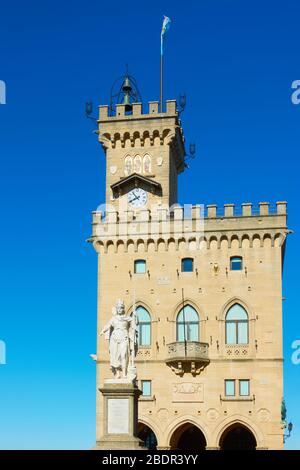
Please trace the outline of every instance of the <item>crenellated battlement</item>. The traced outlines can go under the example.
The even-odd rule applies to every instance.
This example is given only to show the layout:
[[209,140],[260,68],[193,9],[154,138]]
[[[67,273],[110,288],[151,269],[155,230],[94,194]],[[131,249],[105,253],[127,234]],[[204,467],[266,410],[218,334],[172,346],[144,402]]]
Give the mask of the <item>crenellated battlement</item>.
[[260,202],[257,207],[250,203],[244,203],[239,206],[232,204],[225,204],[221,209],[216,205],[193,205],[185,204],[183,207],[178,204],[170,208],[164,206],[159,204],[154,205],[152,209],[141,209],[138,211],[128,209],[119,211],[112,207],[107,207],[107,211],[93,211],[93,222],[101,223],[102,222],[112,223],[121,222],[125,220],[130,222],[134,220],[139,221],[164,220],[170,219],[177,220],[199,219],[203,218],[207,219],[222,218],[256,217],[262,216],[287,215],[287,203],[284,201],[277,201],[276,205],[272,205],[268,202]]
[[144,119],[149,119],[162,117],[163,118],[171,116],[172,117],[178,117],[178,114],[176,100],[166,100],[166,111],[161,113],[159,110],[159,101],[148,101],[148,112],[143,112],[143,103],[132,103],[132,114],[125,114],[125,104],[116,104],[116,111],[115,115],[111,116],[109,114],[109,105],[99,105],[99,118],[98,122],[109,121],[120,121],[120,118],[123,118],[129,121],[131,120],[135,120],[139,118]]
[[167,249],[170,242],[175,244],[177,250],[182,243],[189,247],[191,242],[194,250],[203,247],[210,248],[214,244],[218,249],[225,240],[229,249],[232,244],[233,240],[237,240],[238,246],[242,247],[243,241],[247,240],[250,248],[256,239],[262,247],[266,239],[271,246],[282,245],[288,232],[286,224],[287,220],[286,202],[278,201],[275,207],[266,202],[259,203],[258,208],[249,203],[245,203],[238,207],[232,204],[225,204],[221,211],[216,205],[196,205],[174,206],[170,209],[159,205],[155,206],[150,209],[142,209],[137,212],[129,209],[118,211],[113,208],[106,208],[106,211],[93,211],[93,233],[90,241],[94,243],[95,248],[103,246],[106,251],[111,244],[115,246],[116,251],[121,243],[126,251],[131,242],[136,252],[141,245],[145,246],[143,251],[148,251],[148,245],[153,242],[157,251],[160,243]]
[[207,218],[224,217],[232,217],[241,216],[245,217],[261,215],[261,216],[272,215],[283,215],[287,213],[287,203],[284,201],[278,201],[275,206],[267,202],[260,202],[256,207],[251,203],[244,203],[239,206],[232,204],[225,204],[222,208],[215,205],[209,205],[205,206]]

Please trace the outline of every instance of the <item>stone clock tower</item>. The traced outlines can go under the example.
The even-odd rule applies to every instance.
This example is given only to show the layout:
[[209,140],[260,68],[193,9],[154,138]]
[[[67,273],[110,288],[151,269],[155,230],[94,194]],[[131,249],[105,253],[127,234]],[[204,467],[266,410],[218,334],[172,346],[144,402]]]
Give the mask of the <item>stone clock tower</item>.
[[158,113],[158,102],[150,102],[148,113],[142,114],[142,103],[132,103],[132,114],[125,114],[126,105],[122,104],[116,105],[116,115],[112,117],[108,115],[109,106],[100,106],[99,128],[99,139],[105,151],[106,157],[106,204],[115,207],[124,207],[124,198],[131,209],[149,208],[154,204],[165,204],[169,207],[177,201],[177,177],[184,169],[184,158],[185,154],[183,133],[177,111],[175,101],[166,101],[166,113]]
[[96,445],[99,449],[105,419],[103,385],[111,376],[107,339],[98,334],[110,320],[117,299],[123,299],[127,316],[137,312],[139,349],[136,359],[138,385],[142,393],[138,402],[138,436],[148,448],[191,450],[218,449],[282,449],[285,424],[281,415],[281,402],[283,397],[282,350],[282,270],[287,233],[286,203],[281,201],[273,206],[265,202],[257,204],[244,203],[240,209],[229,203],[219,209],[214,205],[205,206],[193,205],[187,217],[184,208],[177,205],[177,180],[185,165],[184,137],[175,100],[165,102],[165,112],[158,112],[158,102],[150,102],[145,110],[139,102],[129,104],[117,104],[113,116],[108,106],[99,106],[98,135],[106,156],[106,208],[93,212],[93,230],[90,240],[98,255],[98,315],[96,364],[97,368],[97,420]]

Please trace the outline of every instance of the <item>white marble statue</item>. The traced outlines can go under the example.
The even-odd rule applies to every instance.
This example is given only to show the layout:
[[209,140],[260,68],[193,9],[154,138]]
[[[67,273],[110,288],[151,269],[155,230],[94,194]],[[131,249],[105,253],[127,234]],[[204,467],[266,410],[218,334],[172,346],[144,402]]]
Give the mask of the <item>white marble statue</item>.
[[138,349],[137,338],[137,318],[134,311],[130,316],[126,316],[125,312],[125,308],[123,300],[118,300],[115,308],[115,312],[109,322],[105,325],[100,334],[108,333],[110,360],[110,366],[115,379],[127,379],[134,380],[136,377],[136,370],[134,364],[134,359]]

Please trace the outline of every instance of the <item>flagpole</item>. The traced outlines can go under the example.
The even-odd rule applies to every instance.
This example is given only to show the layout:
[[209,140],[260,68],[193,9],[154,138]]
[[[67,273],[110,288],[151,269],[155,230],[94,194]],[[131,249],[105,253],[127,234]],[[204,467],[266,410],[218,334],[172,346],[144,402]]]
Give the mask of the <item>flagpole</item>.
[[163,111],[163,53],[162,49],[163,45],[162,46],[163,38],[161,38],[161,49],[160,66],[160,113],[164,112]]
[[163,41],[164,39],[162,33],[160,36],[160,93],[159,106],[159,110],[162,114],[163,110],[163,76],[164,62],[163,45]]
[[163,67],[164,63],[163,59],[163,55],[164,37],[166,32],[170,27],[171,19],[164,15],[164,18],[161,33],[161,45],[160,72],[160,113],[164,112],[163,111]]

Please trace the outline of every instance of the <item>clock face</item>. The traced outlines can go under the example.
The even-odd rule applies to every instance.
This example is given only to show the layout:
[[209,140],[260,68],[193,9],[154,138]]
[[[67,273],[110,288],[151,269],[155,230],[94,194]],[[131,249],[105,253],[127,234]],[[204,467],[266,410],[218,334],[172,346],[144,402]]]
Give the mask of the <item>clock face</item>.
[[139,208],[144,206],[147,202],[147,192],[140,188],[135,188],[128,193],[128,201],[129,205],[135,208]]

